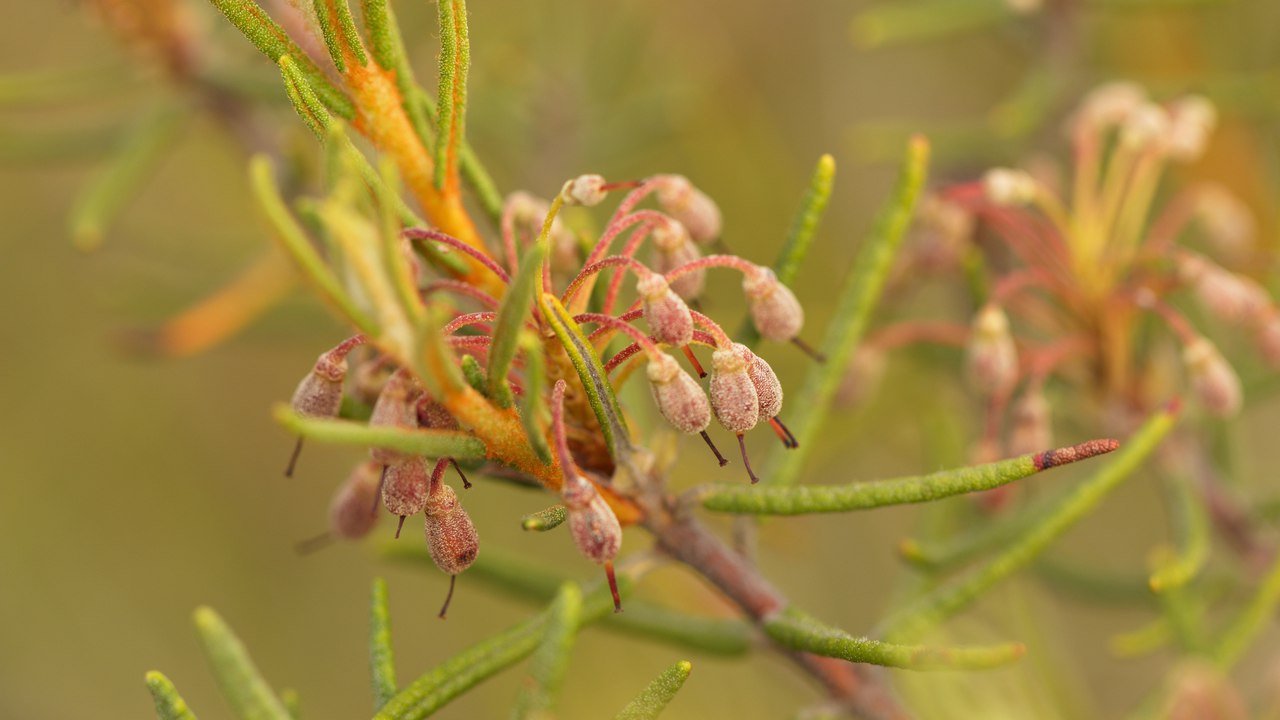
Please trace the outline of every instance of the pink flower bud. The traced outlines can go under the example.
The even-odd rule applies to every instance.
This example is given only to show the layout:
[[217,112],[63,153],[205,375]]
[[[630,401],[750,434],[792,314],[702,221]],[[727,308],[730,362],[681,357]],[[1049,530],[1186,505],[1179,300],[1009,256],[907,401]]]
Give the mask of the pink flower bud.
[[616,516],[591,482],[581,475],[571,471],[567,474],[562,491],[562,498],[567,509],[570,532],[575,544],[584,556],[599,564],[610,563],[619,553],[622,535],[621,526]]
[[691,184],[687,178],[679,175],[667,175],[654,178],[660,182],[656,189],[657,200],[663,210],[674,217],[687,228],[693,240],[699,243],[705,243],[720,236],[722,227],[722,215],[717,205],[711,198]]
[[[657,225],[651,235],[655,249],[652,266],[657,273],[664,274],[680,266],[699,259],[702,254],[693,242],[684,226],[674,220]],[[705,269],[700,269],[683,274],[670,282],[670,287],[677,295],[686,300],[694,299],[700,295],[705,285]]]
[[[416,380],[406,371],[401,369],[391,375],[375,403],[369,422],[370,427],[387,427],[414,428],[418,427],[417,399],[421,392]],[[370,456],[374,461],[389,465],[401,461],[405,456],[398,451],[382,448],[370,448]]]
[[662,275],[657,273],[649,273],[640,278],[637,283],[637,292],[641,299],[645,317],[656,341],[677,347],[684,346],[692,340],[693,330],[693,320],[689,309],[685,302],[675,293]]
[[1240,324],[1256,322],[1271,308],[1271,300],[1266,290],[1253,279],[1230,272],[1202,256],[1187,252],[1178,253],[1176,260],[1179,276],[1192,287],[1202,305],[1217,317],[1229,323]]
[[1242,390],[1239,378],[1231,366],[1208,339],[1200,337],[1187,344],[1183,350],[1183,359],[1192,389],[1206,410],[1219,417],[1229,417],[1237,414],[1242,404]]
[[1018,360],[1016,348],[1010,331],[1007,317],[999,306],[988,302],[977,314],[974,321],[967,351],[967,363],[970,380],[979,393],[987,397],[1003,396],[1010,392],[1016,383],[1018,375]]
[[1144,103],[1135,109],[1125,120],[1120,129],[1119,141],[1121,145],[1133,151],[1140,151],[1148,148],[1162,150],[1166,148],[1169,140],[1172,123],[1169,113],[1162,107],[1153,103]]
[[1232,262],[1243,262],[1253,251],[1257,231],[1255,218],[1249,207],[1233,193],[1220,184],[1206,184],[1198,187],[1195,210],[1197,219],[1206,239],[1217,252],[1218,256]]
[[339,412],[343,395],[343,386],[348,367],[345,357],[334,358],[331,353],[326,352],[319,357],[311,372],[304,377],[294,392],[290,405],[298,414],[309,417],[336,417]]
[[1259,324],[1255,340],[1265,361],[1273,368],[1280,368],[1280,313],[1273,309]]
[[430,555],[439,569],[449,575],[456,575],[467,569],[475,560],[478,555],[478,534],[471,519],[459,501],[453,487],[441,482],[434,486],[425,507],[426,520],[425,532]]
[[371,462],[362,462],[355,467],[334,496],[329,507],[329,525],[331,534],[338,539],[357,540],[367,535],[377,522],[378,514],[376,510],[381,472],[381,465]]
[[744,275],[743,289],[748,301],[753,323],[763,338],[779,342],[788,342],[797,337],[803,326],[804,318],[803,309],[792,291],[779,282],[771,269],[757,266],[755,270]]
[[[411,456],[406,459],[387,466],[384,474],[381,498],[383,504],[389,512],[403,519],[423,511],[427,505],[431,483],[431,474],[425,458],[418,456]],[[399,537],[399,529],[395,535]]]
[[947,272],[959,267],[974,229],[975,216],[962,206],[936,195],[931,194],[922,198],[917,210],[908,245],[903,251],[908,254],[907,272],[918,269],[927,272]]
[[1010,453],[1017,455],[1030,454],[1043,451],[1053,447],[1052,425],[1049,405],[1042,391],[1037,388],[1026,391],[1011,409],[1011,425],[1008,445]]
[[711,417],[711,409],[706,395],[699,384],[687,373],[682,370],[675,359],[663,352],[651,357],[646,370],[654,400],[664,418],[677,429],[685,433],[699,433],[708,427]]
[[604,189],[605,181],[603,176],[592,174],[583,174],[569,181],[562,190],[562,196],[566,204],[589,206],[594,206],[603,201],[608,192]]
[[416,413],[419,427],[428,429],[449,430],[455,430],[459,428],[457,421],[442,403],[430,397],[424,393],[419,399],[416,405]]
[[760,402],[755,386],[747,371],[747,364],[735,349],[723,349],[713,352],[710,385],[710,404],[717,419],[726,429],[738,434],[744,433],[754,427],[760,419]]
[[1026,205],[1035,199],[1037,192],[1037,182],[1025,171],[1006,168],[992,168],[983,175],[982,182],[985,197],[995,205],[1014,206]]
[[1217,122],[1217,112],[1215,106],[1203,96],[1191,95],[1175,101],[1170,108],[1171,121],[1167,136],[1167,152],[1171,158],[1185,162],[1191,162],[1202,156]]
[[747,373],[757,394],[759,413],[760,419],[771,419],[778,415],[782,407],[783,399],[783,390],[779,380],[769,364],[751,351],[748,347],[740,343],[734,343],[733,347],[746,364]]
[[1147,100],[1145,90],[1138,84],[1126,81],[1113,81],[1099,86],[1086,95],[1073,120],[1076,133],[1098,134],[1105,131],[1110,127],[1121,124]]

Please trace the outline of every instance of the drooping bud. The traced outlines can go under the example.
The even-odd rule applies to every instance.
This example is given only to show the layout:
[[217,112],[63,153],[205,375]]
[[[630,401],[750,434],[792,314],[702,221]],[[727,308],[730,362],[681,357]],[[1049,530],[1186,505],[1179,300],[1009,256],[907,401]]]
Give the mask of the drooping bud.
[[1208,338],[1198,337],[1186,345],[1183,350],[1183,360],[1192,389],[1206,410],[1219,417],[1230,417],[1238,412],[1242,403],[1242,390],[1240,381],[1234,370]]
[[1100,133],[1113,126],[1122,124],[1130,115],[1146,102],[1146,92],[1140,85],[1127,81],[1112,81],[1099,86],[1086,95],[1073,121],[1076,133]]
[[778,342],[793,341],[799,334],[804,322],[804,311],[794,293],[779,281],[771,269],[757,266],[755,270],[744,274],[743,289],[748,301],[752,321],[762,337]]
[[605,187],[605,181],[602,176],[594,174],[583,174],[569,181],[562,190],[562,196],[566,204],[589,206],[597,205],[604,200],[607,194]]
[[1234,194],[1221,185],[1213,183],[1201,186],[1197,191],[1195,213],[1205,237],[1220,256],[1230,262],[1242,262],[1253,251],[1256,234],[1256,221],[1248,206]]
[[367,461],[357,465],[334,495],[329,508],[329,528],[333,537],[350,540],[358,540],[367,535],[377,522],[378,518],[377,508],[378,490],[382,468],[379,464]]
[[447,430],[456,430],[459,426],[456,420],[444,404],[423,393],[416,404],[416,413],[419,427],[428,429]]
[[1009,328],[1008,318],[1000,307],[993,303],[987,303],[975,316],[967,350],[967,364],[969,377],[976,390],[985,397],[1003,396],[1010,392],[1016,383],[1018,375],[1018,358],[1015,344]]
[[[411,429],[418,427],[417,399],[421,392],[416,381],[408,371],[401,369],[393,373],[387,381],[374,406],[369,422],[370,427],[394,427]],[[370,456],[374,461],[389,465],[404,459],[405,455],[398,451],[375,447],[370,449]]]
[[686,433],[700,433],[708,427],[711,417],[710,404],[700,385],[687,373],[681,369],[675,359],[664,353],[659,353],[650,358],[646,371],[654,400],[664,418],[679,431]]
[[687,304],[675,293],[662,275],[657,273],[649,273],[642,276],[637,283],[637,292],[640,297],[644,314],[655,340],[676,347],[684,346],[692,340],[693,332],[693,319]]
[[656,189],[656,194],[659,205],[669,214],[686,227],[693,240],[699,243],[706,243],[720,236],[722,227],[722,215],[716,203],[707,195],[693,186],[686,177],[678,175],[666,175],[655,178],[659,183]]
[[1119,142],[1133,152],[1150,148],[1165,149],[1169,140],[1172,122],[1169,112],[1159,105],[1147,102],[1141,105],[1128,115],[1120,129]]
[[1052,424],[1049,405],[1041,389],[1036,388],[1027,390],[1011,409],[1011,425],[1008,446],[1010,453],[1016,455],[1030,454],[1043,451],[1053,446]]
[[[333,418],[337,416],[341,408],[344,383],[348,368],[346,353],[349,348],[339,347],[334,350],[328,351],[320,355],[310,372],[300,382],[291,398],[291,406],[294,411],[305,417]],[[291,477],[304,441],[299,436],[284,473],[286,477]]]
[[1004,206],[1019,206],[1029,204],[1036,198],[1037,186],[1033,177],[1025,171],[1007,168],[993,168],[983,173],[982,184],[985,197],[994,204]]
[[427,504],[431,486],[431,472],[428,468],[426,459],[420,456],[411,456],[406,459],[387,466],[383,475],[381,501],[388,511],[400,518],[400,526],[397,527],[396,535],[398,539],[405,518],[423,511]]
[[953,270],[961,263],[967,244],[974,231],[975,218],[972,213],[960,205],[934,194],[922,197],[913,224],[908,247],[903,250],[909,254],[910,268],[927,272],[941,272]]
[[580,474],[568,468],[561,492],[563,501],[568,511],[568,524],[573,541],[581,553],[587,558],[598,564],[604,565],[613,595],[616,613],[621,610],[620,600],[612,567],[612,562],[619,552],[622,538],[621,526],[616,516],[592,483]]
[[1171,119],[1166,142],[1167,152],[1171,158],[1185,162],[1195,161],[1203,154],[1217,122],[1217,112],[1215,107],[1208,99],[1198,95],[1190,95],[1173,102],[1169,112]]
[[1188,252],[1179,252],[1175,260],[1179,276],[1192,287],[1202,305],[1221,320],[1236,324],[1252,323],[1260,319],[1271,306],[1270,298],[1266,290],[1253,279],[1230,272],[1202,256]]
[[726,428],[737,435],[743,461],[752,483],[758,482],[758,478],[751,467],[745,445],[743,434],[758,423],[760,415],[760,407],[758,395],[747,371],[747,364],[735,349],[717,349],[712,356],[712,371],[710,383],[710,403],[717,420]]
[[[654,227],[651,236],[654,245],[653,268],[657,273],[665,274],[678,267],[699,259],[702,255],[683,225],[673,219]],[[684,274],[670,281],[670,287],[677,295],[686,300],[692,300],[700,295],[705,285],[705,269],[698,269]]]
[[798,447],[798,442],[787,426],[778,418],[783,402],[783,390],[780,382],[769,364],[741,343],[735,343],[733,347],[746,363],[747,372],[757,394],[760,419],[766,419],[785,446],[791,449]]
[[1280,312],[1272,310],[1259,323],[1255,338],[1259,351],[1267,363],[1274,368],[1280,368]]
[[440,461],[433,476],[430,493],[425,509],[425,533],[429,552],[434,562],[440,570],[451,576],[448,594],[439,614],[439,618],[444,618],[451,600],[457,575],[466,570],[478,557],[478,534],[472,521],[451,486],[440,481],[445,461]]

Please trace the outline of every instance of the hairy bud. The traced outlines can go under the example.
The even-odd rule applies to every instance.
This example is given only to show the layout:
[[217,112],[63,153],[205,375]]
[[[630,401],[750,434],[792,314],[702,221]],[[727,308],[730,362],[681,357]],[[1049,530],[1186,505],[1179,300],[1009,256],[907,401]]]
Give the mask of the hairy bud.
[[574,205],[593,206],[603,201],[608,192],[604,189],[605,181],[602,176],[593,174],[583,174],[569,181],[562,190],[562,196],[565,203]]
[[[385,427],[416,428],[418,424],[417,399],[421,392],[415,379],[406,371],[401,369],[391,375],[375,403],[369,422],[370,427]],[[370,449],[370,456],[374,461],[386,464],[396,463],[405,457],[403,453],[393,450],[375,447]]]
[[1024,393],[1011,409],[1011,424],[1008,447],[1011,454],[1018,455],[1029,454],[1043,451],[1053,446],[1052,424],[1049,405],[1043,393],[1038,387]]
[[1009,329],[1008,318],[998,305],[987,303],[975,317],[967,350],[967,364],[969,376],[976,390],[984,396],[990,397],[1006,395],[1016,384],[1018,373],[1018,360],[1016,347]]
[[[656,226],[652,232],[652,238],[655,249],[652,266],[657,273],[666,274],[677,267],[699,259],[702,255],[683,225],[673,219]],[[682,275],[670,281],[670,287],[677,295],[686,300],[692,300],[700,295],[705,285],[705,269],[699,269]]]
[[1147,100],[1145,89],[1136,83],[1125,81],[1114,81],[1100,85],[1089,93],[1084,99],[1074,118],[1074,129],[1077,134],[1098,134],[1113,126],[1120,125]]
[[309,417],[336,417],[340,409],[343,395],[343,384],[347,374],[348,366],[345,356],[334,357],[332,353],[327,352],[319,356],[312,370],[300,382],[293,395],[291,402],[292,407],[298,414]]
[[621,527],[616,516],[591,482],[581,475],[571,472],[566,478],[562,491],[562,498],[567,508],[569,528],[575,544],[583,555],[594,562],[601,564],[611,562],[619,552],[621,541]]
[[974,215],[962,206],[936,195],[931,194],[921,198],[913,224],[908,249],[911,268],[928,272],[950,271],[960,265],[969,239],[973,233],[975,222]]
[[656,194],[659,205],[688,229],[691,236],[697,243],[705,243],[720,236],[722,227],[722,215],[716,203],[707,195],[693,186],[687,178],[679,175],[665,175],[656,178],[659,182],[656,189]]
[[1025,171],[1007,168],[992,168],[984,173],[982,180],[984,195],[993,204],[1005,206],[1019,206],[1028,204],[1035,199],[1037,192],[1037,185],[1033,177]]
[[711,412],[709,402],[700,385],[687,373],[681,369],[675,359],[663,352],[651,357],[646,370],[654,400],[664,418],[677,429],[685,433],[698,433],[706,429],[710,422]]
[[377,522],[378,514],[376,510],[381,472],[381,465],[371,462],[362,462],[356,466],[335,494],[329,508],[329,528],[333,537],[350,540],[357,540],[367,535]]
[[1197,159],[1203,154],[1217,122],[1217,110],[1209,100],[1200,95],[1191,95],[1175,101],[1170,108],[1171,123],[1168,131],[1166,144],[1168,155],[1172,158],[1186,163]]
[[783,390],[779,380],[769,364],[741,343],[734,343],[733,348],[746,364],[746,371],[757,394],[759,413],[759,417],[763,419],[774,418],[780,412],[783,402]]
[[748,300],[750,313],[754,325],[764,338],[779,342],[788,342],[797,337],[804,324],[804,312],[794,293],[779,281],[771,268],[757,267],[755,271],[746,273],[743,280],[743,290]]
[[1156,104],[1147,102],[1141,105],[1129,114],[1121,126],[1119,140],[1122,145],[1133,151],[1144,150],[1150,148],[1162,149],[1166,147],[1170,137],[1172,122],[1170,115],[1164,108]]
[[693,330],[693,319],[687,304],[675,293],[662,275],[655,273],[649,273],[640,278],[637,283],[637,292],[640,297],[645,317],[656,341],[677,347],[686,345],[692,340]]
[[1209,339],[1200,337],[1187,344],[1183,351],[1183,359],[1192,389],[1207,411],[1219,417],[1230,417],[1238,412],[1242,403],[1242,391],[1240,381],[1234,370]]
[[424,393],[419,399],[416,405],[416,414],[419,427],[428,429],[447,430],[455,430],[459,428],[457,421],[449,411],[444,404]]
[[758,394],[747,370],[747,363],[735,349],[723,349],[713,352],[710,385],[710,403],[717,420],[729,431],[740,434],[752,429],[760,419],[760,404]]
[[1271,308],[1271,302],[1266,290],[1253,279],[1230,272],[1202,256],[1183,251],[1175,258],[1179,276],[1192,287],[1198,299],[1209,311],[1222,320],[1237,324],[1251,323],[1260,319]]
[[[431,483],[431,474],[425,458],[418,456],[412,456],[404,460],[387,466],[384,474],[381,497],[382,502],[389,512],[403,519],[423,511],[427,504]],[[395,536],[399,537],[399,528]]]
[[425,530],[429,552],[438,568],[449,575],[456,575],[467,569],[475,560],[478,555],[478,534],[470,517],[461,504],[453,488],[446,483],[440,482],[434,485],[425,506],[426,523]]
[[1195,210],[1197,219],[1206,239],[1222,258],[1232,262],[1242,262],[1253,250],[1257,230],[1254,216],[1247,205],[1222,185],[1211,183],[1198,188]]

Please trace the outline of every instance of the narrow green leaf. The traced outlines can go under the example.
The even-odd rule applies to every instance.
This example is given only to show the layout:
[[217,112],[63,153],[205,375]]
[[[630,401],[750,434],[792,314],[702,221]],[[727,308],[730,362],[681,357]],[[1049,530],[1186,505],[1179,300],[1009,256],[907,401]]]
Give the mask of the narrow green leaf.
[[381,157],[379,163],[379,181],[372,188],[378,202],[379,229],[382,241],[382,251],[387,267],[387,272],[395,287],[400,303],[415,326],[421,325],[425,318],[425,310],[408,253],[412,251],[401,236],[402,221],[398,211],[400,200],[398,193],[399,178],[395,163],[389,157]]
[[525,359],[524,378],[524,392],[520,399],[520,417],[529,443],[541,461],[546,465],[552,464],[552,455],[546,436],[550,421],[550,412],[547,403],[546,383],[547,385],[545,350],[543,344],[535,333],[525,331],[520,334],[520,347]]
[[611,384],[595,349],[580,328],[557,298],[550,293],[539,293],[539,305],[543,315],[566,351],[586,391],[589,402],[599,422],[609,450],[614,457],[618,457],[618,446],[630,447],[628,433]]
[[333,25],[333,18],[329,13],[327,0],[314,0],[313,5],[314,15],[320,28],[322,37],[328,50],[332,62],[339,73],[346,73],[346,68],[342,41],[339,37],[338,31]]
[[373,581],[370,614],[369,659],[375,712],[385,705],[398,691],[392,646],[390,618],[386,582],[381,578],[377,578]]
[[1104,498],[1142,465],[1177,422],[1177,408],[1169,408],[1153,415],[1098,472],[1078,486],[1057,505],[1047,508],[1025,534],[1013,542],[1002,552],[963,575],[955,581],[944,585],[900,608],[882,623],[885,637],[915,637],[968,606],[991,587],[1034,560],[1055,540],[1101,502]]
[[205,655],[213,671],[221,691],[231,707],[235,715],[243,720],[289,720],[288,712],[280,700],[261,676],[242,643],[216,612],[207,607],[199,607],[194,614],[194,621],[201,640]]
[[[500,223],[504,201],[503,196],[497,189],[490,174],[480,161],[471,146],[465,139],[460,148],[459,159],[463,179],[469,184],[477,199],[496,228]],[[425,92],[415,87],[407,97],[412,97],[412,102],[432,126],[438,126],[438,117],[434,100]]]
[[1260,636],[1264,627],[1274,619],[1277,606],[1280,602],[1280,554],[1276,558],[1254,595],[1246,605],[1224,630],[1212,656],[1215,663],[1223,672],[1227,672],[1237,664],[1246,651]]
[[81,251],[93,251],[101,245],[105,231],[129,200],[137,194],[144,181],[153,173],[179,135],[187,115],[184,110],[176,106],[166,104],[154,108],[142,118],[115,152],[109,163],[79,193],[69,215],[70,234],[74,246]]
[[521,523],[522,528],[527,531],[533,531],[544,532],[555,528],[562,524],[567,518],[567,508],[563,505],[557,504],[543,510],[523,516]]
[[299,693],[294,689],[290,688],[286,688],[280,691],[281,701],[292,720],[301,720],[301,701]]
[[485,458],[485,447],[483,442],[468,433],[456,431],[399,428],[386,426],[374,427],[345,420],[305,417],[296,413],[288,404],[280,403],[273,410],[274,419],[290,431],[306,438],[327,443],[385,448],[411,454],[433,457],[451,457],[458,460]]
[[361,0],[362,13],[369,37],[373,56],[381,67],[393,73],[404,111],[424,147],[432,148],[434,140],[429,118],[418,98],[422,93],[416,82],[413,70],[406,53],[396,17],[388,0]]
[[291,56],[283,56],[279,61],[278,65],[284,81],[287,94],[295,110],[317,137],[324,140],[328,130],[333,121],[314,89],[296,61]]
[[[1038,579],[1053,592],[1069,597],[1073,597],[1095,605],[1102,604],[1148,608],[1153,608],[1155,599],[1150,590],[1146,577],[1138,574],[1104,573],[1092,567],[1067,563],[1052,557],[1043,557],[1036,562],[1032,570]],[[1027,511],[1034,518],[1044,517],[1040,511]],[[1010,544],[1012,539],[1001,545]]]
[[[698,617],[639,600],[629,600],[624,613],[610,614],[601,621],[604,629],[683,649],[724,656],[741,656],[750,650],[756,637],[755,629],[740,620]],[[569,578],[554,569],[532,563],[524,558],[504,553],[498,548],[488,548],[467,571],[470,582],[480,582],[515,599],[540,604],[552,601],[558,589]],[[437,570],[425,547],[400,543],[387,543],[381,550],[384,557],[413,563],[431,572]]]
[[273,229],[274,235],[288,255],[293,258],[306,281],[311,284],[321,297],[363,333],[373,336],[377,336],[377,328],[365,312],[355,305],[332,271],[319,254],[286,206],[275,184],[270,160],[265,155],[256,155],[251,159],[250,168],[251,186],[259,205]]
[[439,79],[437,105],[437,137],[435,157],[435,184],[438,189],[444,189],[447,179],[451,182],[457,179],[459,150],[465,138],[465,112],[469,58],[469,43],[466,6],[464,0],[440,0],[438,4],[440,41]]
[[486,370],[480,365],[478,360],[470,354],[462,355],[460,365],[463,375],[470,386],[483,396],[488,397],[488,380]]
[[1009,17],[1013,14],[1007,3],[1000,0],[901,0],[897,2],[877,4],[855,15],[852,26],[853,39],[860,47],[871,48],[906,42],[921,42],[952,34],[973,30]]
[[870,509],[891,505],[927,502],[960,494],[989,490],[1063,464],[1114,451],[1118,445],[1115,440],[1096,440],[1074,446],[971,467],[939,472],[927,475],[854,483],[844,485],[755,488],[741,485],[715,485],[698,492],[703,506],[713,511],[756,514],[790,515]]
[[799,610],[789,608],[764,621],[764,630],[769,637],[784,647],[848,661],[914,670],[970,670],[1002,667],[1015,661],[1025,654],[1025,646],[1019,643],[990,646],[960,647],[946,647],[892,644],[863,637],[854,637],[843,631],[826,625]]
[[656,720],[674,698],[691,673],[692,665],[689,661],[680,661],[666,670],[651,683],[616,716],[616,720]]
[[582,591],[576,583],[567,582],[561,587],[551,607],[549,620],[540,644],[532,656],[529,677],[519,690],[512,714],[512,718],[523,719],[544,718],[551,714],[557,706],[579,625],[582,606]]
[[149,671],[144,678],[155,705],[157,718],[161,720],[196,720],[195,714],[191,711],[170,680],[159,671]]
[[296,65],[311,87],[316,88],[316,92],[323,103],[330,111],[349,121],[356,117],[355,107],[345,93],[330,82],[326,76],[290,38],[286,32],[253,0],[210,0],[250,41],[274,63],[280,64],[282,58],[288,57]]
[[[552,612],[548,609],[511,629],[485,640],[458,654],[421,676],[388,702],[377,714],[373,720],[419,720],[428,716],[477,684],[527,657],[536,649],[550,622]],[[613,606],[608,587],[599,586],[583,596],[581,624],[590,624],[611,613]],[[625,578],[618,578],[622,587],[629,587]]]
[[447,319],[444,309],[433,305],[427,309],[426,319],[419,332],[422,344],[421,366],[413,368],[417,376],[424,384],[428,393],[433,397],[442,398],[466,387],[466,381],[460,369],[453,349],[449,347],[442,331]]
[[487,370],[488,394],[502,408],[510,407],[513,401],[512,392],[506,377],[516,357],[520,337],[530,316],[535,294],[540,291],[545,253],[542,245],[532,245],[521,260],[516,274],[503,296],[492,335]]
[[923,137],[917,136],[909,141],[893,197],[881,212],[850,273],[841,292],[836,311],[821,350],[827,360],[811,370],[795,401],[788,402],[791,407],[804,409],[792,419],[792,428],[800,446],[788,452],[774,454],[768,468],[761,475],[763,483],[780,486],[794,484],[819,432],[825,424],[832,398],[842,379],[848,362],[866,330],[872,313],[878,302],[905,232],[911,221],[916,203],[926,179],[929,145]]
[[1151,590],[1158,593],[1187,584],[1199,573],[1207,561],[1210,549],[1209,524],[1206,511],[1196,497],[1189,478],[1184,475],[1170,478],[1166,484],[1171,496],[1171,513],[1176,533],[1181,537],[1177,549],[1172,555],[1159,565],[1149,580]]

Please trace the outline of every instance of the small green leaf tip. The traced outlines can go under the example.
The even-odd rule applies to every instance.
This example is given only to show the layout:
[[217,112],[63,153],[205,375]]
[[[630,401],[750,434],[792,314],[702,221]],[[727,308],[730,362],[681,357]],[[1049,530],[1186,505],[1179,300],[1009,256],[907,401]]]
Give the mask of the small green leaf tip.
[[524,530],[541,532],[550,530],[562,524],[567,519],[567,510],[564,505],[558,504],[545,509],[525,515],[521,521],[521,526]]
[[786,486],[795,482],[821,428],[825,426],[832,399],[843,378],[850,358],[864,334],[880,298],[899,248],[914,215],[914,208],[926,181],[930,147],[926,139],[918,134],[908,141],[895,189],[889,201],[881,210],[874,225],[844,283],[831,324],[818,354],[827,360],[811,370],[792,406],[805,408],[805,412],[797,416],[792,427],[798,447],[788,452],[775,454],[769,466],[761,476],[766,485]]
[[241,641],[213,609],[199,606],[194,613],[194,621],[206,656],[222,693],[236,717],[242,720],[290,720],[289,714],[281,701],[261,676]]
[[682,687],[692,671],[692,665],[688,660],[675,663],[651,683],[616,716],[616,720],[653,720],[658,718]]
[[464,142],[465,112],[469,63],[469,41],[466,4],[461,0],[439,0],[438,5],[439,13],[440,51],[437,108],[437,131],[435,175],[434,180],[437,189],[443,190],[448,186],[456,186],[458,175],[459,151]]
[[787,609],[764,621],[765,633],[777,643],[789,648],[850,661],[913,670],[967,670],[997,668],[1014,662],[1025,654],[1025,647],[1020,642],[994,646],[950,647],[891,644],[864,637],[855,637],[839,629],[831,627],[796,609]]
[[436,457],[451,457],[459,460],[484,458],[486,454],[484,443],[466,432],[422,429],[410,429],[388,426],[372,427],[366,424],[336,419],[303,417],[286,404],[279,403],[273,410],[274,419],[290,431],[306,438],[328,443],[384,448],[409,454]]
[[371,597],[370,614],[369,658],[375,712],[383,707],[390,698],[394,697],[398,690],[391,637],[391,626],[386,581],[377,577],[373,582]]
[[556,709],[581,619],[582,605],[582,591],[576,583],[566,582],[561,587],[551,607],[549,620],[541,642],[531,660],[529,677],[518,694],[512,716],[518,720],[533,720],[550,716]]
[[1210,533],[1207,512],[1194,493],[1190,478],[1179,476],[1169,479],[1167,484],[1171,499],[1171,510],[1172,520],[1181,538],[1176,550],[1172,550],[1169,556],[1157,566],[1149,579],[1149,587],[1155,594],[1184,586],[1197,576],[1207,561],[1210,553]]
[[159,671],[149,671],[144,678],[155,704],[157,719],[162,720],[197,720],[195,716],[170,680]]
[[[630,445],[623,415],[619,407],[611,384],[595,349],[583,332],[579,325],[555,296],[548,293],[540,293],[539,298],[540,310],[568,355],[586,391],[589,402],[600,424],[608,447],[613,456],[617,457],[618,444]],[[544,239],[550,224],[550,213],[543,231]],[[540,238],[539,244],[544,244],[544,240]]]

